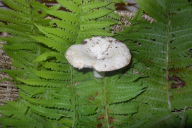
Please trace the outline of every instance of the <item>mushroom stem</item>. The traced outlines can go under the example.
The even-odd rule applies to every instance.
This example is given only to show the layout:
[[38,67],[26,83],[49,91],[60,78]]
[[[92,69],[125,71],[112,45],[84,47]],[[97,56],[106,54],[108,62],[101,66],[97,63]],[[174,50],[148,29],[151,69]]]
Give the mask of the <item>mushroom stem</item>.
[[99,72],[94,69],[93,68],[94,76],[97,78],[104,78],[105,74],[105,72]]

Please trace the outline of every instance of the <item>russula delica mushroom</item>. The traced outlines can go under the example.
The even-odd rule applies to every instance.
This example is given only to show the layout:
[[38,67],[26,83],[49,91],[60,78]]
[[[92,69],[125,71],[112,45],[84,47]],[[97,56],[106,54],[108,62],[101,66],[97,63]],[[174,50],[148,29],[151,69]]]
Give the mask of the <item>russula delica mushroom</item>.
[[74,45],[70,46],[66,52],[65,56],[68,61],[73,67],[81,69],[84,68],[93,68],[94,70],[94,76],[97,78],[103,78],[106,71],[111,71],[116,70],[122,68],[126,66],[130,63],[131,57],[130,51],[129,50],[126,45],[115,39],[110,37],[100,38],[102,37],[94,37],[90,39],[84,39],[86,40],[82,41],[82,44]]

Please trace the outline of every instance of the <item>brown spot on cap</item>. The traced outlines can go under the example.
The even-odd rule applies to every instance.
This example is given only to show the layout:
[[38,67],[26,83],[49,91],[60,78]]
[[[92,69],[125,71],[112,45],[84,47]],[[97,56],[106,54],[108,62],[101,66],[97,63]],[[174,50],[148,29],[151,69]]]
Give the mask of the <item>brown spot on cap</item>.
[[88,42],[86,41],[82,41],[81,44],[86,44]]

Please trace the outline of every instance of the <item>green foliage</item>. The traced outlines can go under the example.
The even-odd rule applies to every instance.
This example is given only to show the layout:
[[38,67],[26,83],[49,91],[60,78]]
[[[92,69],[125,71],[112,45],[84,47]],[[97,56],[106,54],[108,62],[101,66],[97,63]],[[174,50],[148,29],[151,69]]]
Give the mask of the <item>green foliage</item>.
[[[48,7],[33,0],[3,0],[11,9],[0,9],[0,20],[5,22],[0,23],[0,32],[8,32],[12,36],[0,39],[8,43],[3,47],[8,55],[12,58],[12,62],[16,69],[2,71],[9,74],[14,80],[15,86],[19,88],[19,95],[22,97],[13,102],[6,102],[6,105],[0,107],[0,113],[4,114],[0,119],[0,124],[4,127],[36,127],[55,128],[62,127],[66,128],[70,127],[74,128],[79,127],[103,128],[108,127],[134,128],[175,127],[191,127],[192,113],[190,109],[192,107],[191,82],[191,69],[189,67],[191,63],[190,55],[191,43],[191,21],[192,3],[185,0],[134,0],[139,4],[140,8],[132,20],[128,19],[132,24],[131,27],[127,28],[117,34],[116,38],[123,41],[130,49],[132,56],[132,61],[129,66],[119,70],[110,72],[102,79],[98,79],[94,77],[91,69],[87,69],[79,70],[72,67],[67,61],[64,54],[70,45],[79,44],[85,39],[95,36],[114,36],[111,32],[111,26],[117,24],[120,17],[114,12],[116,3],[124,2],[124,0],[57,0],[59,4],[48,8]],[[179,77],[181,81],[186,82],[183,88],[170,89],[173,82],[169,80],[172,76]],[[156,21],[152,24],[147,21],[142,20],[143,11],[153,17]],[[55,19],[44,19],[48,15]],[[64,6],[67,11],[61,10],[60,6]],[[183,110],[182,114],[173,112]],[[139,73],[133,75],[133,69]]]
[[[140,102],[139,111],[133,117],[142,121],[147,120],[149,122],[142,126],[147,128],[152,127],[177,127],[179,126],[184,127],[185,121],[183,124],[184,117],[180,119],[176,118],[171,112],[185,109],[186,106],[190,108],[192,107],[191,82],[191,69],[187,68],[192,64],[190,49],[191,49],[191,15],[192,9],[191,7],[192,3],[187,0],[155,0],[157,1],[149,0],[135,0],[141,8],[137,13],[133,20],[129,20],[132,22],[132,26],[119,33],[117,38],[124,41],[130,49],[133,57],[137,59],[138,63],[135,66],[135,70],[148,76],[148,78],[143,78],[143,82],[148,86],[145,92],[141,95],[137,97],[134,101]],[[174,89],[170,88],[172,84],[170,80],[172,76],[179,78],[181,82],[185,82],[185,86]],[[156,20],[155,22],[151,24],[147,21],[143,21],[138,17],[142,12],[142,10]],[[187,122],[186,126],[191,127],[192,125]]]
[[[92,71],[87,69],[87,71],[74,69],[65,59],[64,55],[69,46],[76,44],[80,44],[82,40],[96,36],[114,36],[110,33],[112,25],[117,24],[120,17],[114,12],[115,8],[114,5],[118,2],[124,2],[123,0],[109,1],[97,0],[99,1],[85,0],[58,0],[58,5],[49,8],[33,0],[4,0],[7,5],[15,10],[5,10],[1,9],[1,20],[6,22],[6,24],[1,23],[0,31],[11,33],[10,37],[0,38],[8,43],[3,47],[8,55],[12,58],[12,62],[16,69],[2,71],[7,73],[13,78],[16,85],[19,89],[19,95],[22,97],[14,102],[9,102],[0,108],[0,112],[4,115],[0,120],[1,127],[89,127],[106,127],[133,126],[136,121],[131,118],[132,114],[137,112],[138,106],[138,102],[128,103],[135,97],[144,91],[145,87],[139,79],[143,75],[132,75],[132,70],[124,72],[129,76],[122,75],[123,70],[114,71],[112,76],[107,76],[103,79],[98,79],[94,78]],[[48,15],[55,18],[54,20],[44,19]],[[60,10],[60,5],[66,7],[67,11]],[[143,125],[143,121],[136,126]],[[134,84],[133,81],[140,81]],[[125,119],[121,118],[125,115]]]
[[[128,83],[134,81],[141,76],[137,75],[131,77],[127,77],[124,81],[120,72],[115,73],[113,77],[107,77],[101,80],[94,78],[91,71],[78,71],[69,65],[63,55],[70,45],[74,44],[78,44],[85,39],[96,35],[99,36],[112,36],[109,30],[109,27],[117,23],[116,19],[119,19],[111,6],[115,4],[113,2],[91,1],[88,0],[83,2],[77,1],[64,1],[58,0],[58,2],[69,10],[69,12],[65,12],[60,10],[54,11],[46,11],[56,18],[50,23],[55,25],[51,27],[36,25],[45,36],[32,37],[38,41],[53,49],[52,51],[42,54],[35,59],[34,62],[40,62],[44,71],[36,71],[36,75],[44,79],[53,81],[67,83],[63,86],[60,86],[53,88],[46,89],[46,98],[44,99],[45,95],[41,95],[37,94],[36,97],[42,97],[42,99],[38,99],[30,98],[23,96],[22,97],[29,102],[44,107],[59,109],[62,109],[67,115],[58,117],[60,121],[64,119],[70,120],[70,124],[61,121],[62,126],[77,127],[104,127],[124,125],[128,125],[129,121],[133,121],[131,118],[131,114],[137,112],[137,103],[125,105],[125,102],[132,99],[143,92],[144,87],[140,81],[138,84],[130,84]],[[26,80],[21,80],[25,83],[26,82],[33,85],[38,83]],[[115,111],[114,105],[123,110],[119,113]],[[120,121],[123,115],[127,116],[128,121]],[[107,20],[106,16],[110,17],[112,19]],[[38,113],[42,116],[51,117],[45,115]],[[130,71],[126,73],[132,74]],[[33,94],[28,95],[33,97]],[[46,85],[50,84],[48,81]],[[117,91],[116,88],[120,88]],[[54,119],[58,118],[50,118]]]

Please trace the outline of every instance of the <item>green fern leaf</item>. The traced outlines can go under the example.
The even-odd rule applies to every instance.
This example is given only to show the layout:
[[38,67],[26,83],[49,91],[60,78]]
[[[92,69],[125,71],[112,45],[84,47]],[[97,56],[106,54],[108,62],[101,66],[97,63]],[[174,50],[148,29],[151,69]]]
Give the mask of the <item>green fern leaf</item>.
[[[6,16],[10,15],[8,16],[16,19],[26,19],[26,20],[28,19],[23,16],[25,15],[20,12],[17,12],[13,10],[10,10],[0,9],[0,13],[3,17],[4,16],[8,15]],[[2,17],[1,16],[1,18],[2,18]],[[14,22],[14,21],[13,20],[13,22]]]
[[137,112],[137,108],[135,104],[127,103],[125,104],[118,104],[110,105],[108,108],[109,113],[112,114],[127,114],[136,113]]
[[25,0],[19,0],[21,1],[15,0],[11,0],[15,2],[16,2],[16,3],[21,5],[27,8],[29,8],[29,3]]
[[56,19],[51,22],[57,24],[57,26],[62,28],[68,31],[73,31],[71,32],[77,33],[78,29],[77,27],[73,25],[68,22],[62,21]]
[[35,43],[35,41],[33,40],[28,39],[30,38],[16,37],[2,37],[4,38],[0,38],[2,41],[5,41],[9,44],[13,44],[18,42],[22,43],[26,42],[31,43]]
[[[187,68],[191,62],[189,49],[191,49],[189,44],[191,39],[190,38],[189,33],[191,33],[190,28],[191,25],[187,23],[191,20],[191,8],[187,12],[186,10],[192,3],[184,0],[185,1],[159,0],[155,1],[147,0],[142,1],[136,0],[137,4],[148,14],[153,17],[157,21],[152,24],[145,22],[141,21],[141,16],[139,19],[139,11],[137,14],[138,17],[135,17],[130,21],[134,23],[131,28],[124,30],[126,31],[121,32],[118,38],[124,40],[128,47],[129,47],[134,58],[136,58],[138,62],[134,66],[137,72],[144,74],[149,77],[142,80],[143,84],[148,86],[145,92],[135,99],[141,103],[147,104],[144,109],[139,110],[135,117],[140,120],[151,120],[146,124],[141,127],[156,127],[157,125],[160,127],[177,127],[180,120],[179,119],[175,119],[171,113],[171,111],[184,109],[186,105],[187,106],[191,106],[190,101],[191,96],[189,92],[191,92],[190,82],[186,84],[183,90],[175,89],[171,89],[171,77],[177,77],[183,82],[187,82],[191,78],[190,74],[191,70]],[[143,115],[148,112],[149,112],[148,116]],[[153,119],[159,120],[156,123]],[[147,119],[145,119],[141,116],[143,116]],[[182,92],[181,94],[178,90]],[[139,106],[143,108],[143,106]],[[154,114],[156,115],[154,118]]]
[[3,48],[5,49],[14,50],[18,50],[22,49],[31,50],[37,49],[37,48],[36,44],[34,44],[32,43],[23,45],[23,43],[14,43],[16,44],[8,45],[4,45]]
[[85,2],[82,4],[82,8],[81,8],[83,12],[87,12],[89,10],[102,7],[104,6],[108,6],[107,5],[111,3],[109,2],[110,3],[105,3],[97,1],[95,2]]
[[105,32],[107,31],[96,29],[98,30],[91,31],[93,30],[85,30],[79,33],[79,37],[78,37],[79,39],[81,34],[81,36],[86,35],[96,35],[103,36],[104,35],[109,36],[113,36],[113,34],[111,33]]
[[92,11],[88,12],[85,16],[84,14],[82,15],[81,13],[81,20],[84,21],[85,21],[97,18],[101,17],[108,14],[109,13],[113,11],[111,10],[103,9],[101,10],[96,11]]
[[49,34],[57,35],[57,36],[66,39],[64,38],[69,39],[72,41],[74,41],[75,35],[75,33],[71,32],[67,31],[69,32],[66,32],[61,29],[49,28],[43,27],[39,28],[41,27],[37,27],[45,34],[48,34],[45,32],[49,32]]
[[116,13],[115,12],[111,12],[111,14],[110,12],[108,16],[114,19],[119,20],[120,20],[120,16]]
[[58,65],[58,63],[46,62],[41,62],[42,65],[46,68],[58,71],[70,72],[70,66],[68,65],[59,63]]
[[18,78],[16,79],[24,83],[34,86],[38,86],[49,87],[54,87],[52,88],[56,87],[60,88],[61,87],[69,85],[71,83],[64,81],[56,81],[48,80],[50,81],[39,79],[20,79]]
[[35,71],[36,75],[40,77],[42,77],[46,79],[50,79],[61,80],[69,80],[70,78],[69,74],[67,73],[62,72],[58,72],[50,71],[52,72],[48,71]]
[[89,21],[87,22],[82,22],[80,26],[81,31],[82,30],[86,30],[86,29],[90,30],[92,28],[93,29],[94,27],[94,29],[107,27],[107,26],[115,24],[113,23],[115,22],[111,22],[99,21]]
[[57,0],[62,6],[67,7],[65,8],[77,14],[81,13],[80,12],[79,5],[78,7],[75,3],[74,5],[74,2],[66,0]]
[[51,53],[45,53],[36,58],[34,61],[35,62],[43,61],[49,58],[54,58],[55,57],[60,61],[64,63],[67,63],[67,61],[65,57],[64,56],[64,55],[54,52],[49,52]]
[[[65,51],[67,49],[63,47],[62,44],[57,43],[59,44],[53,43],[53,41],[52,40],[47,38],[43,36],[41,36],[35,37],[37,36],[33,37],[35,39],[40,42],[45,44],[49,47],[53,47],[52,48],[57,50],[61,52]],[[33,47],[32,46],[32,48],[33,48]]]
[[33,128],[37,126],[39,122],[31,119],[30,117],[26,117],[28,118],[24,117],[26,118],[21,120],[12,119],[4,117],[1,117],[0,120],[1,118],[0,122],[2,125],[3,123],[5,127],[10,126],[8,127],[12,126],[16,127],[14,126],[19,127],[28,127],[31,128],[29,127]]
[[56,109],[50,109],[49,107],[49,109],[45,107],[37,106],[31,104],[29,105],[33,112],[34,112],[38,114],[47,117],[45,118],[56,119],[57,120],[63,116],[67,116],[67,114],[66,113],[58,112],[58,110]]
[[59,18],[60,19],[61,19],[67,22],[78,23],[79,22],[77,18],[77,17],[79,17],[74,14],[68,12],[60,11],[47,11],[48,14],[53,15]]
[[[23,6],[20,6],[18,3],[18,1],[14,2],[12,1],[14,0],[3,0],[3,2],[8,5],[10,5],[8,6],[15,10],[25,13],[29,12],[30,10],[30,9]],[[26,3],[25,1],[24,3]]]
[[[15,118],[21,119],[25,114],[27,110],[26,106],[20,103],[14,102],[10,103],[7,103],[10,105],[4,105],[0,107],[0,111],[3,115],[8,116],[17,117]],[[15,108],[17,109],[14,109]]]
[[49,99],[51,100],[47,99],[48,100],[43,99],[37,100],[39,99],[30,98],[21,94],[20,94],[23,98],[29,102],[34,104],[39,105],[46,107],[47,105],[47,107],[62,108],[68,109],[68,110],[72,108],[72,106],[69,101],[65,100],[64,99],[61,103],[61,100],[55,99]]
[[78,113],[84,115],[91,115],[96,113],[96,111],[94,111],[98,108],[95,106],[82,106],[79,108],[77,108]]

